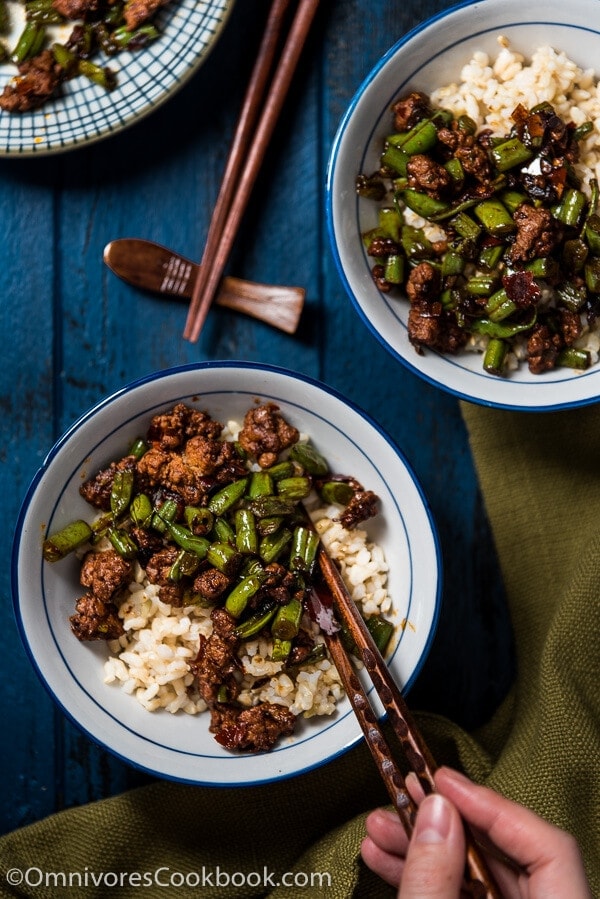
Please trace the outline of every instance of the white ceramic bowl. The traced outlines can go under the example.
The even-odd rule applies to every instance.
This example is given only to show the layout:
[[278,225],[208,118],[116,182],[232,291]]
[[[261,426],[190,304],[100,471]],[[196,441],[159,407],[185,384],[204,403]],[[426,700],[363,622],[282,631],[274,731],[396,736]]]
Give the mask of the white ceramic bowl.
[[437,622],[440,590],[439,551],[434,527],[423,495],[405,459],[378,425],[337,393],[302,375],[254,364],[227,362],[199,364],[165,371],[133,383],[98,404],[75,423],[55,445],[33,481],[22,506],[14,541],[12,579],[15,611],[22,638],[35,668],[55,701],[85,733],[119,757],[158,776],[196,783],[231,785],[271,781],[316,767],[355,744],[362,736],[346,699],[333,717],[303,722],[296,735],[266,755],[233,755],[218,745],[208,730],[208,716],[149,712],[117,686],[103,684],[104,643],[80,643],[70,631],[68,618],[80,593],[77,560],[71,556],[54,565],[42,562],[41,539],[77,517],[90,519],[90,508],[77,491],[83,479],[124,453],[134,438],[145,431],[152,415],[182,401],[206,410],[221,421],[240,420],[256,398],[277,403],[288,420],[308,434],[327,457],[333,470],[352,474],[381,497],[383,512],[367,526],[371,535],[383,548],[390,565],[389,586],[393,599],[396,634],[390,665],[399,684],[409,688],[427,655]]
[[374,285],[360,234],[376,225],[376,203],[356,197],[355,180],[358,173],[376,171],[385,135],[390,132],[390,108],[394,100],[414,89],[429,93],[439,86],[459,80],[461,68],[477,49],[485,51],[494,59],[498,52],[497,36],[506,35],[512,48],[527,57],[535,49],[546,44],[563,51],[581,67],[594,69],[600,77],[600,19],[592,15],[597,6],[589,0],[528,0],[481,0],[454,7],[430,20],[400,39],[371,71],[357,91],[339,127],[330,156],[327,184],[327,213],[330,238],[339,273],[358,314],[384,347],[397,359],[422,378],[461,398],[492,406],[532,410],[558,409],[595,402],[600,394],[600,363],[580,374],[568,369],[557,369],[541,376],[530,374],[526,366],[504,378],[484,373],[479,354],[463,352],[455,356],[444,356],[428,349],[420,357],[408,340],[406,326],[409,303],[381,294]]

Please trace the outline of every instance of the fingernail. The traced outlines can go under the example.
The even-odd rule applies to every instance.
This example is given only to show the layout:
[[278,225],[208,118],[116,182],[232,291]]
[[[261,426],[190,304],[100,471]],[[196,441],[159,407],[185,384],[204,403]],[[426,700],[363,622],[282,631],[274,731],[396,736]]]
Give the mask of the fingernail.
[[449,835],[451,824],[451,814],[450,807],[446,800],[438,794],[431,794],[424,799],[419,808],[415,824],[414,840],[420,843],[443,843]]

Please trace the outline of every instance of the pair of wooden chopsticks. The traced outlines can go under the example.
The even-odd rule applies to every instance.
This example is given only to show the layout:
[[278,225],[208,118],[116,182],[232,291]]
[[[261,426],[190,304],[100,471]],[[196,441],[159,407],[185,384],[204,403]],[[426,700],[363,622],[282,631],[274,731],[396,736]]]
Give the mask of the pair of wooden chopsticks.
[[285,24],[289,0],[273,0],[256,61],[245,96],[208,232],[200,269],[194,286],[183,336],[194,343],[198,339],[231,251],[239,226],[294,73],[318,5],[318,0],[300,0],[286,39],[259,119],[259,113]]
[[[408,709],[399,689],[392,677],[357,608],[349,595],[338,569],[322,545],[319,550],[319,566],[325,582],[332,596],[335,608],[356,645],[362,662],[387,713],[391,725],[402,747],[409,769],[415,773],[425,793],[430,793],[435,789],[434,778],[436,764]],[[360,680],[337,633],[325,634],[326,642],[391,800],[409,837],[412,832],[416,810],[416,806],[406,789],[403,775],[397,765]],[[486,861],[467,828],[467,862],[465,876],[465,885],[471,896],[486,899],[502,899],[502,895]]]

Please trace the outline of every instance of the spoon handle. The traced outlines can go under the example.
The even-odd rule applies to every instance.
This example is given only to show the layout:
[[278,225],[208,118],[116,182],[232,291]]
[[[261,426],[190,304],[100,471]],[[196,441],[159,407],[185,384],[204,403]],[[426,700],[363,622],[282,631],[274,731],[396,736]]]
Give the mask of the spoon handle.
[[[189,299],[192,295],[194,285],[200,266],[168,248],[149,240],[134,238],[122,238],[109,242],[104,249],[103,260],[113,273],[131,285],[166,296]],[[304,288],[263,284],[227,276],[222,280],[216,298],[217,304],[265,322],[286,333],[293,334],[297,329],[304,304],[305,292]]]

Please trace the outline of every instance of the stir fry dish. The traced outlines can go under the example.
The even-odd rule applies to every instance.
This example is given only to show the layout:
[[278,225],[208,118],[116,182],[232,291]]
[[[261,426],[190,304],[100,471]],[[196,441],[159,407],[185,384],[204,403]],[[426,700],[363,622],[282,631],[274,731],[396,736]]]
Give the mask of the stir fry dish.
[[[137,565],[149,583],[158,587],[162,604],[210,609],[210,634],[200,634],[196,655],[188,664],[195,686],[210,712],[210,728],[218,742],[229,749],[252,752],[269,750],[281,736],[293,733],[297,717],[285,704],[258,701],[246,708],[238,702],[242,682],[241,647],[261,635],[268,637],[273,660],[287,673],[324,658],[326,651],[320,629],[338,629],[331,609],[324,600],[316,562],[320,539],[304,507],[310,496],[339,509],[339,523],[348,530],[377,514],[379,499],[350,476],[334,475],[323,455],[286,420],[273,402],[249,408],[238,433],[224,435],[224,426],[199,409],[181,403],[152,418],[147,432],[123,455],[80,485],[80,494],[97,511],[90,523],[80,518],[44,540],[44,560],[55,563],[75,551],[81,560],[80,581],[86,592],[78,599],[69,625],[79,641],[116,640],[124,634],[120,606],[126,603]],[[393,626],[381,615],[370,615],[366,621],[382,651],[389,642]]]
[[528,110],[519,104],[512,113],[513,127],[502,137],[478,128],[472,118],[432,107],[428,96],[415,91],[393,104],[393,131],[387,136],[377,172],[357,176],[357,194],[380,204],[378,226],[363,234],[364,247],[372,262],[372,275],[380,292],[400,293],[409,300],[408,338],[420,355],[427,348],[452,355],[466,349],[483,352],[483,369],[493,375],[507,375],[509,358],[526,361],[530,371],[537,375],[561,366],[584,370],[593,363],[584,338],[595,327],[600,307],[600,218],[597,213],[598,186],[594,178],[584,184],[576,173],[581,141],[592,131],[592,123],[576,126],[561,119],[547,102]]
[[[132,52],[141,49],[160,35],[154,21],[155,13],[170,0],[37,0],[24,0],[25,25],[14,47],[0,46],[0,61],[15,64],[17,72],[5,86],[0,98],[0,109],[10,112],[23,112],[40,107],[49,99],[57,95],[65,81],[81,75],[109,92],[117,85],[117,73],[108,66],[99,65],[93,58],[101,53],[111,58],[125,50]],[[57,26],[72,27],[69,37],[64,42],[52,41],[52,32]],[[0,0],[0,32],[7,32],[9,15],[6,0]]]

